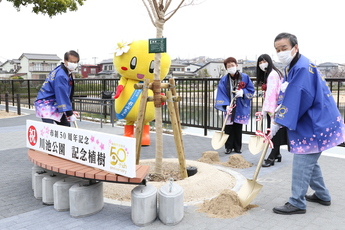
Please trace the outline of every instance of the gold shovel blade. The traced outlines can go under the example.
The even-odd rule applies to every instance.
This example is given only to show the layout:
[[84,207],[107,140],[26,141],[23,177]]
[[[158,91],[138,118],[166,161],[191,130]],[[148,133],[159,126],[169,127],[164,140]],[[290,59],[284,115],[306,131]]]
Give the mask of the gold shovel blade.
[[251,136],[249,142],[248,147],[250,152],[254,155],[258,154],[260,152],[264,149],[265,144],[264,143],[264,138],[260,136]]
[[229,135],[224,133],[224,131],[219,131],[215,133],[212,138],[212,143],[211,141],[212,146],[214,149],[215,150],[220,149],[223,145],[224,147],[225,143],[227,140],[229,136]]
[[241,188],[238,193],[238,198],[239,196],[240,203],[243,208],[247,207],[254,199],[260,191],[262,189],[263,185],[260,184],[255,181],[247,179]]

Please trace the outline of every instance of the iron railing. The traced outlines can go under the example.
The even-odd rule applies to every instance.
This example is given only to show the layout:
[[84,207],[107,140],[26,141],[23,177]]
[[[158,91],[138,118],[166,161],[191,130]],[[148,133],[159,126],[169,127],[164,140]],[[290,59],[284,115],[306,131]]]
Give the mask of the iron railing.
[[[223,122],[223,117],[222,113],[214,109],[214,105],[217,87],[220,78],[175,78],[175,81],[177,93],[182,99],[179,103],[181,126],[201,128],[204,130],[204,135],[207,135],[207,130],[220,130]],[[44,80],[33,80],[0,80],[0,101],[4,102],[5,92],[9,92],[9,99],[14,107],[19,93],[21,106],[32,108],[38,91]],[[75,96],[93,98],[100,98],[101,91],[115,91],[120,79],[75,79]],[[326,80],[335,99],[337,105],[343,118],[345,114],[345,78],[327,78]],[[251,108],[251,114],[253,119],[250,120],[248,125],[245,125],[243,132],[249,134],[253,134],[257,128],[257,123],[254,115],[256,111],[261,111],[262,103],[262,98],[260,93],[260,89],[256,88],[256,94],[252,101]],[[163,122],[169,124],[170,118],[167,106],[162,106]],[[88,112],[98,114],[100,106],[90,106]],[[105,116],[110,115],[109,108],[103,112]],[[163,82],[168,82],[168,80],[163,80]],[[254,84],[255,86],[255,79],[253,79]]]

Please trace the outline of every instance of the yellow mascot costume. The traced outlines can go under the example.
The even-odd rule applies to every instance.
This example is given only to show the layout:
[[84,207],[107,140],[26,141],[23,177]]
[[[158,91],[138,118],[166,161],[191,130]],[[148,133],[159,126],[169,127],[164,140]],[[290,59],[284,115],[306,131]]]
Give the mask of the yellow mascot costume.
[[[150,79],[150,83],[154,81],[154,53],[149,53],[149,49],[148,40],[137,40],[130,43],[119,43],[114,55],[113,63],[117,71],[121,76],[115,95],[115,111],[118,119],[126,119],[126,124],[124,128],[124,136],[133,137],[134,135],[134,124],[137,119],[139,108],[142,89],[134,89],[134,84],[142,82],[146,79]],[[150,138],[149,134],[150,128],[149,122],[155,119],[154,105],[152,101],[147,103],[144,121],[145,122],[142,139],[142,145],[150,145]],[[170,56],[166,53],[162,53],[161,58],[161,66],[160,80],[163,80],[166,76],[169,70],[171,62]],[[148,96],[153,96],[152,90],[148,90]]]

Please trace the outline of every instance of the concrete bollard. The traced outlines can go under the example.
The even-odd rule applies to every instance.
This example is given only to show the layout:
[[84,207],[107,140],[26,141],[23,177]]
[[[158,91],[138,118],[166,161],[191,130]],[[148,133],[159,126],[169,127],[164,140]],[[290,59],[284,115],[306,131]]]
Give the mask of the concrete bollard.
[[44,205],[53,205],[54,203],[53,187],[54,183],[66,177],[67,177],[67,175],[61,176],[62,175],[51,174],[50,175],[46,175],[42,180],[42,201]]
[[162,223],[166,225],[175,225],[177,224],[183,219],[184,215],[184,209],[183,196],[184,192],[182,187],[177,184],[173,184],[173,179],[170,179],[170,182],[164,185],[159,189],[158,194],[158,210],[159,208],[158,216]]
[[[68,177],[61,180],[55,182],[53,186],[54,205],[54,209],[58,211],[68,211],[70,210],[69,197],[69,190],[73,185],[77,183],[81,183],[83,180],[78,178],[72,177]],[[88,181],[84,181],[85,184]]]
[[75,184],[69,189],[70,209],[70,215],[74,218],[87,216],[100,212],[104,205],[103,192],[103,182],[89,183],[79,183]]
[[145,226],[151,224],[157,217],[157,188],[154,186],[150,184],[146,185],[139,185],[134,188],[131,192],[131,215],[133,223],[138,226]]
[[34,197],[37,199],[42,199],[42,180],[47,174],[47,172],[45,171],[39,171],[35,173],[34,182]]
[[35,183],[35,173],[39,171],[44,171],[45,169],[39,166],[35,165],[32,167],[32,188],[34,191]]

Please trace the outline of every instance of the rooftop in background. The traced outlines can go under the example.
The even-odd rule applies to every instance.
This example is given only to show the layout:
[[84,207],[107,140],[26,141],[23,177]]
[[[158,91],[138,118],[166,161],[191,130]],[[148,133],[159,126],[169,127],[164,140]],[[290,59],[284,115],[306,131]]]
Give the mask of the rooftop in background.
[[27,53],[23,53],[19,58],[19,60],[23,58],[25,56],[27,59],[32,60],[63,60],[60,58],[55,54],[41,54]]

